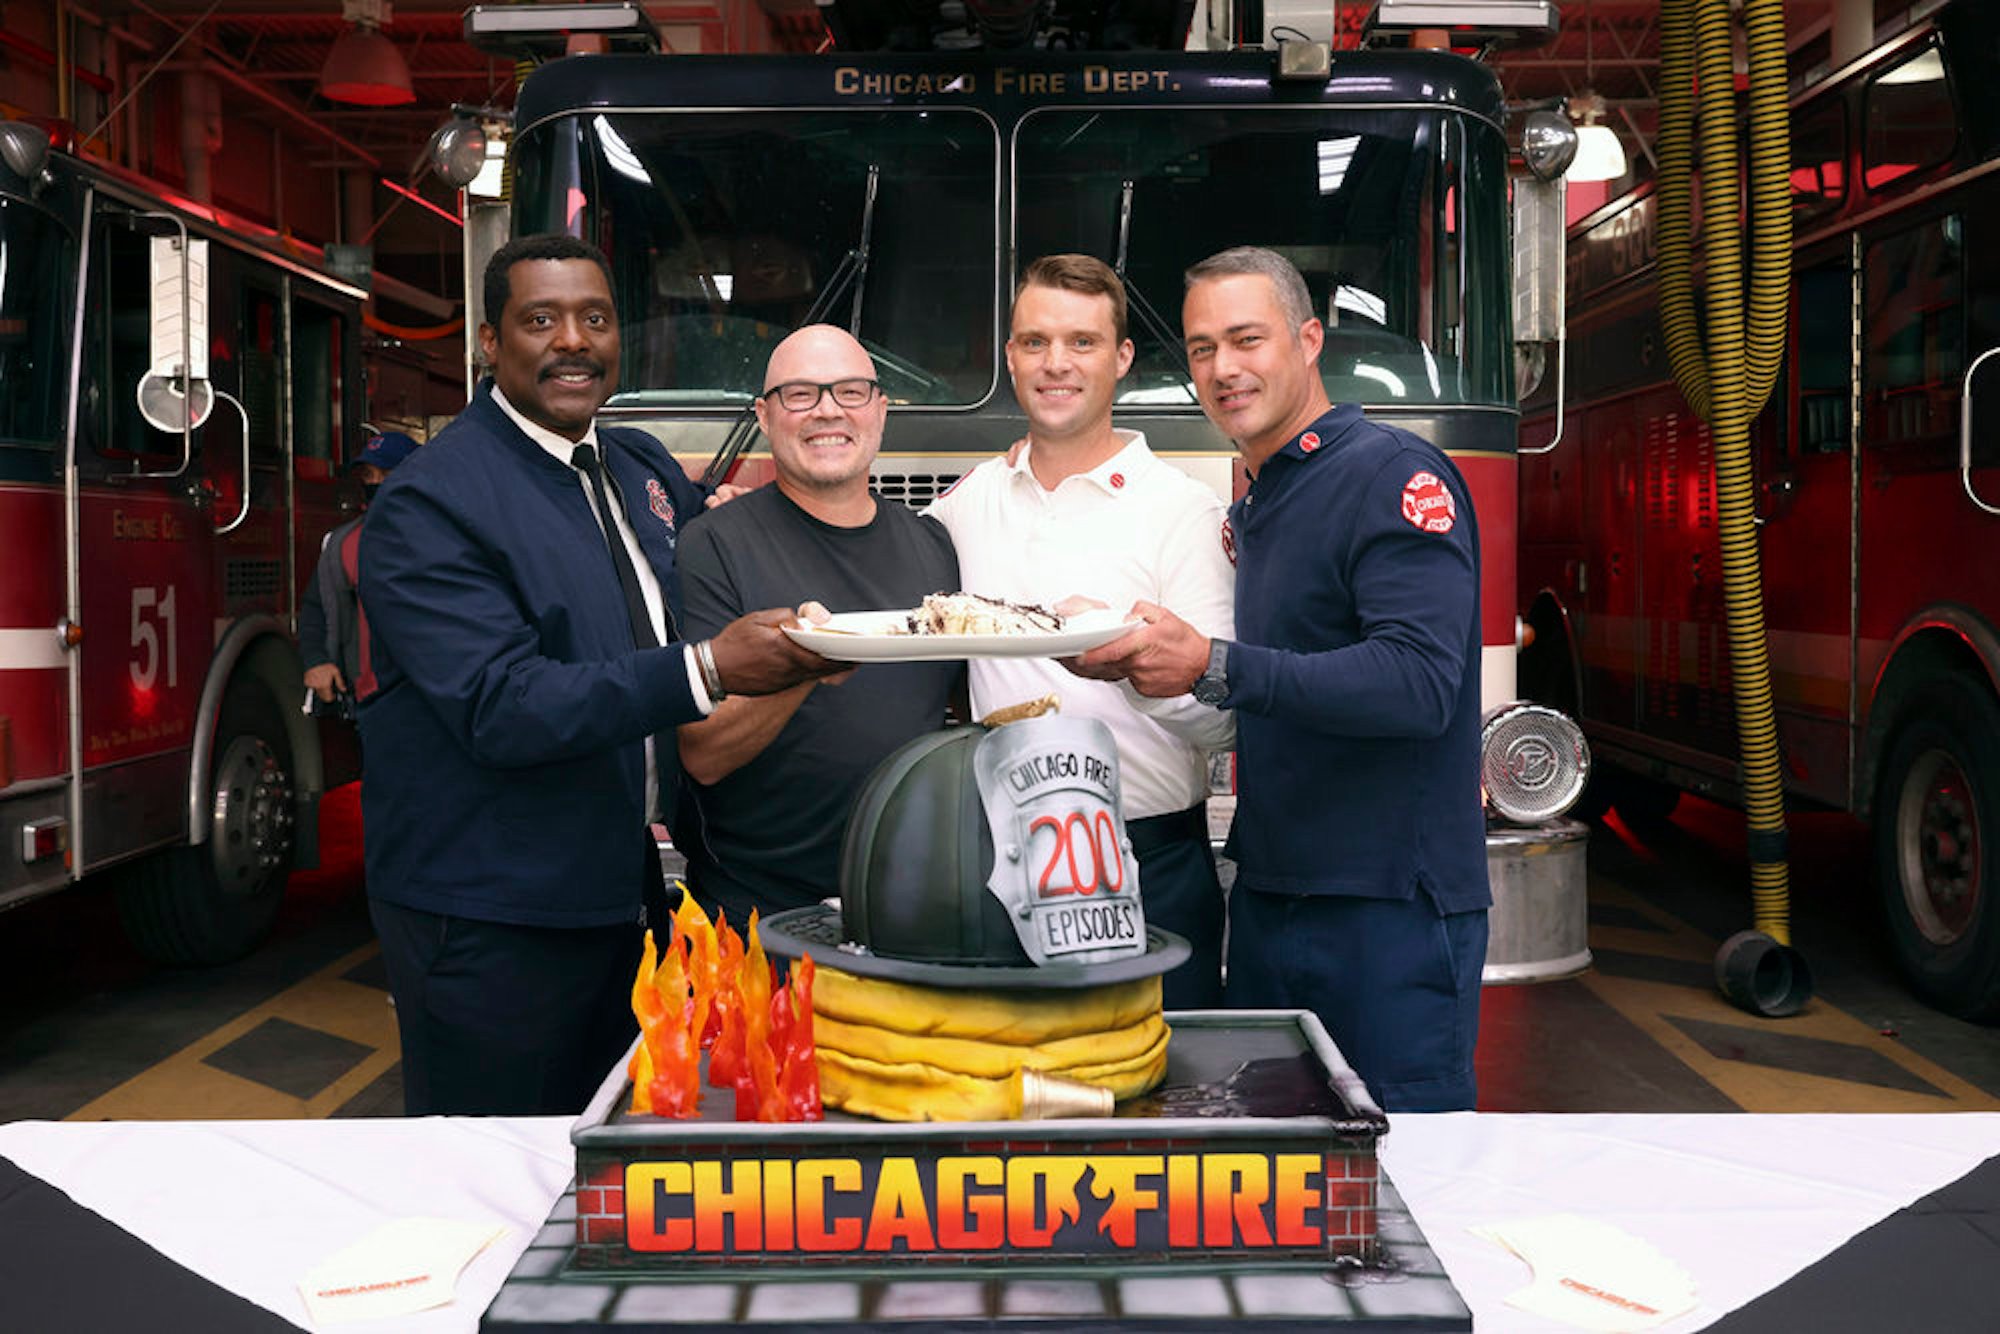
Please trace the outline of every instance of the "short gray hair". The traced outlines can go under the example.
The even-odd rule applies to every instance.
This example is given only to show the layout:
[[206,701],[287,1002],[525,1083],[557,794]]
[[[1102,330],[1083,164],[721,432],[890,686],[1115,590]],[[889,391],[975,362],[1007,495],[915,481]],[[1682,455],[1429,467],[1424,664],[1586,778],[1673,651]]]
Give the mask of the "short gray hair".
[[1225,250],[1199,262],[1185,271],[1185,288],[1191,288],[1200,282],[1234,276],[1263,276],[1271,282],[1280,306],[1295,335],[1298,328],[1315,317],[1309,290],[1300,272],[1289,260],[1272,250],[1256,246],[1240,246]]

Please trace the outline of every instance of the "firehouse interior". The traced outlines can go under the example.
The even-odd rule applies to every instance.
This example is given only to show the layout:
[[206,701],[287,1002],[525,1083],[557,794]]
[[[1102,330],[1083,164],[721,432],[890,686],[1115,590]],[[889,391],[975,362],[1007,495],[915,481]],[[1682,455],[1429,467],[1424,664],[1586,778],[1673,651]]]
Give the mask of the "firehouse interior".
[[[454,0],[0,0],[0,1059],[0,1123],[393,1122],[405,1109],[397,1011],[369,910],[362,803],[370,762],[351,714],[313,708],[298,652],[299,611],[325,532],[363,513],[360,452],[384,431],[432,440],[480,381],[481,267],[508,236],[567,231],[604,248],[624,330],[620,384],[604,419],[644,426],[692,477],[758,487],[774,470],[750,412],[777,337],[815,319],[849,327],[875,355],[890,422],[873,480],[885,502],[923,507],[1025,430],[1006,378],[1007,306],[1019,268],[1040,253],[1083,249],[1112,263],[1129,288],[1135,359],[1114,406],[1161,454],[1232,502],[1250,478],[1196,401],[1180,330],[1183,269],[1219,248],[1254,241],[1291,258],[1314,291],[1331,397],[1425,436],[1464,467],[1481,513],[1482,770],[1493,908],[1478,1014],[1476,1120],[1530,1114],[1939,1114],[1999,1153],[2000,941],[2000,368],[2000,109],[2000,17],[1978,0],[1558,0],[690,0],[473,6]],[[995,1279],[978,1320],[1148,1328],[1138,1292],[1074,1309]],[[1652,1328],[1490,1308],[1461,1281],[1473,1314],[1422,1328]],[[1207,814],[1225,888],[1237,770],[1216,754]],[[387,1329],[540,1328],[496,1302]],[[812,1299],[760,1316],[745,1285],[728,1320],[840,1323]],[[1404,1194],[1455,1279],[1463,1265],[1415,1188]],[[653,826],[669,886],[686,864],[663,823]],[[1325,810],[1326,858],[1340,858],[1342,811]],[[1225,1315],[1261,1320],[1240,1282]],[[859,1324],[890,1318],[864,1283]]]

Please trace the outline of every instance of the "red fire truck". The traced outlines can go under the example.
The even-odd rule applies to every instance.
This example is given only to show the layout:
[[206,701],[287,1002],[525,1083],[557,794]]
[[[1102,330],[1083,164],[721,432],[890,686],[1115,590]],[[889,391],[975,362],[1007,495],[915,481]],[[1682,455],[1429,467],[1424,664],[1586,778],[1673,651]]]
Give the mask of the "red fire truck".
[[241,239],[252,229],[202,206],[164,198],[121,171],[78,158],[58,131],[13,121],[0,126],[0,729],[0,906],[11,906],[110,870],[129,932],[147,953],[170,962],[214,962],[244,953],[273,921],[291,864],[312,856],[317,797],[353,774],[354,746],[301,714],[301,664],[292,634],[298,592],[313,570],[321,537],[359,497],[339,494],[338,466],[361,421],[360,292],[279,251]]
[[[1795,97],[1791,119],[1796,278],[1790,344],[1781,380],[1754,433],[1772,679],[1787,786],[1793,801],[1856,812],[1873,823],[1876,875],[1897,955],[1917,990],[1949,1011],[1985,1019],[2000,1017],[2000,571],[1991,554],[2000,538],[2000,364],[1977,369],[2000,338],[2000,232],[2000,116],[1987,93],[2000,77],[2000,19],[1987,4],[1953,3]],[[1660,329],[1653,258],[1655,194],[1644,186],[1578,223],[1570,235],[1568,404],[1553,450],[1535,455],[1561,421],[1549,392],[1525,406],[1521,476],[1521,589],[1536,636],[1520,667],[1525,690],[1582,718],[1611,800],[1628,816],[1660,817],[1682,790],[1738,798],[1735,732],[1708,433],[1675,390]]]
[[[1485,553],[1485,678],[1489,703],[1514,699],[1515,390],[1508,201],[1509,150],[1498,84],[1490,68],[1439,50],[1316,51],[1311,42],[1186,50],[1192,5],[1134,6],[1121,51],[1093,50],[1113,9],[1087,4],[1019,9],[1020,31],[993,29],[1015,6],[967,6],[974,28],[923,50],[892,50],[895,8],[849,0],[821,8],[837,47],[822,54],[773,56],[609,54],[551,61],[526,80],[514,111],[512,232],[582,234],[611,255],[623,326],[622,382],[605,415],[650,430],[697,473],[733,435],[742,442],[770,350],[796,325],[813,318],[850,327],[874,354],[892,407],[875,481],[884,494],[920,505],[1026,431],[1001,359],[1014,274],[1037,255],[1082,250],[1116,264],[1132,297],[1136,363],[1117,389],[1119,423],[1225,495],[1243,488],[1235,450],[1201,415],[1177,331],[1184,268],[1232,244],[1268,245],[1300,267],[1328,332],[1321,367],[1331,396],[1423,434],[1457,458],[1479,506]],[[636,6],[472,9],[468,39],[500,54],[560,54],[562,30],[538,30]],[[769,461],[751,454],[738,481],[765,481]],[[1550,6],[1526,5],[1545,28],[1553,30]]]

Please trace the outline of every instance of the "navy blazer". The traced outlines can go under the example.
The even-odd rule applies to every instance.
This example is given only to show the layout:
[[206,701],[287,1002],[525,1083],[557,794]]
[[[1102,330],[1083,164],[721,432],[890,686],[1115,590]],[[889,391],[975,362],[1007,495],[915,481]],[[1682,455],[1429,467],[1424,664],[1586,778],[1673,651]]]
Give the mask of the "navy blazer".
[[[422,911],[524,925],[585,926],[635,921],[645,880],[643,738],[698,718],[680,644],[635,651],[624,598],[580,475],[528,438],[493,400],[489,381],[460,416],[392,473],[368,511],[361,538],[359,594],[368,620],[378,691],[362,709],[367,886],[371,895]],[[705,496],[654,438],[636,430],[598,430],[609,473],[675,622],[680,614],[675,554],[681,524],[701,511]],[[678,758],[668,744],[657,757],[663,790],[671,791]]]

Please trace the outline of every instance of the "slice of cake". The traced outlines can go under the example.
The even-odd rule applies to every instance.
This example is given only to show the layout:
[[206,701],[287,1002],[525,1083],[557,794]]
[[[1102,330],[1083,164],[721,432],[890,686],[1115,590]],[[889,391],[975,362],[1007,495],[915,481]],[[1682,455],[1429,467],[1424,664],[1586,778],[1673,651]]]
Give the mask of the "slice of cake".
[[1018,635],[1059,632],[1065,623],[1062,617],[1039,605],[1013,603],[969,593],[938,593],[926,596],[921,607],[913,611],[909,619],[909,633],[920,635]]

